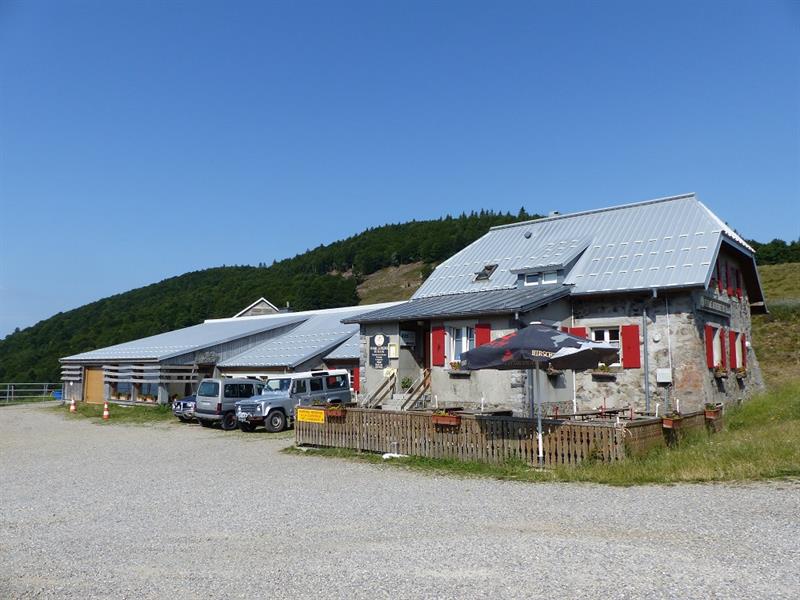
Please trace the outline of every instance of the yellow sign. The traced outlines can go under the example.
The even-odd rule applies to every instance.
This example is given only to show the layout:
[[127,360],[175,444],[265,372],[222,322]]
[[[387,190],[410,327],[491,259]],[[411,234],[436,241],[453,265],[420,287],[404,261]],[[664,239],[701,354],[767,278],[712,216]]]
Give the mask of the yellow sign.
[[325,409],[319,409],[297,408],[297,421],[301,422],[320,423],[325,423]]

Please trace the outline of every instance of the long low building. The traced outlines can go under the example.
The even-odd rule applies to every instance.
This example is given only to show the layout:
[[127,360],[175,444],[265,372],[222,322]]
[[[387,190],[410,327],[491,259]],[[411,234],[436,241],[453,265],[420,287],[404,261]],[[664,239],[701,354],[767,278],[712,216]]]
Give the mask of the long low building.
[[262,297],[235,317],[223,319],[211,319],[197,325],[75,355],[61,358],[61,366],[66,399],[94,403],[106,401],[167,403],[170,398],[190,394],[200,379],[217,375],[264,376],[270,373],[308,370],[320,368],[349,368],[357,391],[360,380],[358,369],[358,325],[341,323],[342,319],[371,310],[389,308],[397,303],[299,312],[280,312]]

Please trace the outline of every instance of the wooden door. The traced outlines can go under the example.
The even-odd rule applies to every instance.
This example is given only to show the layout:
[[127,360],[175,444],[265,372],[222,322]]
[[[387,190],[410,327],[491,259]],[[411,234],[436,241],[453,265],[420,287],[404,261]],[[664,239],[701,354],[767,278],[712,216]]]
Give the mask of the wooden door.
[[88,403],[104,403],[104,387],[103,372],[102,368],[84,368],[84,401]]

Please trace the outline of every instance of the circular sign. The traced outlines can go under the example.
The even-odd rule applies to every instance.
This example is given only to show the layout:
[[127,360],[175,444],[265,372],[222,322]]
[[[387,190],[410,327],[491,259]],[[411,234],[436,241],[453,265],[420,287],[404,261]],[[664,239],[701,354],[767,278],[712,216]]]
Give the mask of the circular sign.
[[378,334],[374,336],[374,342],[376,346],[383,346],[386,340],[385,341],[385,336],[382,334]]

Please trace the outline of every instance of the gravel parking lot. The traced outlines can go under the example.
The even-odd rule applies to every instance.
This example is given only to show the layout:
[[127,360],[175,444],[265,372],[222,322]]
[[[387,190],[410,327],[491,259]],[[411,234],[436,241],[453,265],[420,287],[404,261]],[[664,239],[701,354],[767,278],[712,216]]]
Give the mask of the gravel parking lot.
[[528,484],[431,476],[388,467],[279,453],[292,437],[231,433],[178,424],[145,426],[105,425],[67,418],[42,406],[0,408],[0,598],[244,598],[259,597],[384,598],[558,597],[567,598],[798,598],[800,578],[800,483],[619,488],[574,484]]

